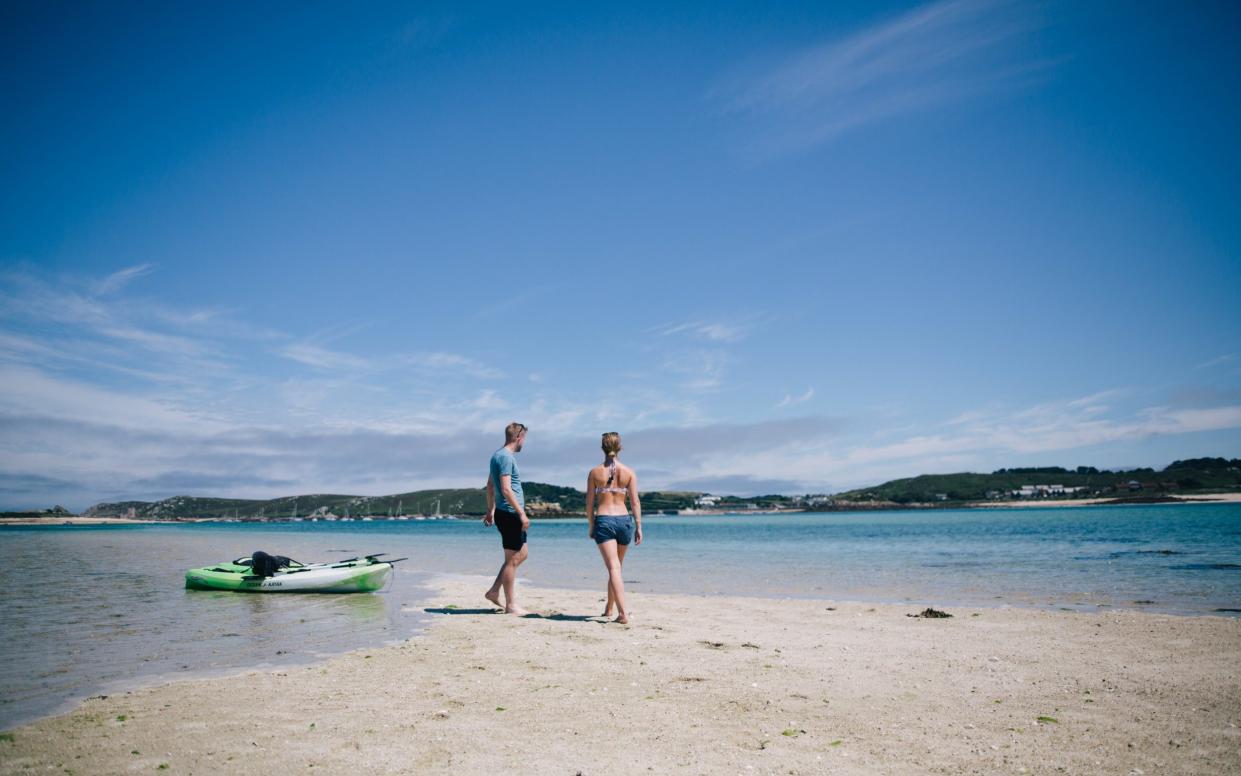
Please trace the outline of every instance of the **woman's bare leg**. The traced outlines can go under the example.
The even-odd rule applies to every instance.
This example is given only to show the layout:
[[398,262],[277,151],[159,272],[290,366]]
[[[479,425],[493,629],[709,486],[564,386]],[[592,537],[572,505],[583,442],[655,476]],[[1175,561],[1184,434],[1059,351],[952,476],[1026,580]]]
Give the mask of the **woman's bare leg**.
[[625,602],[623,580],[617,542],[610,540],[597,545],[608,571],[609,577],[608,587],[609,593],[609,602],[615,602],[618,614],[616,622],[623,624],[628,623],[628,614]]
[[[606,618],[610,618],[615,604],[615,599],[611,585],[609,584],[607,594],[607,602],[602,616]],[[630,545],[621,545],[617,543],[617,554],[618,560],[623,568],[623,562]]]

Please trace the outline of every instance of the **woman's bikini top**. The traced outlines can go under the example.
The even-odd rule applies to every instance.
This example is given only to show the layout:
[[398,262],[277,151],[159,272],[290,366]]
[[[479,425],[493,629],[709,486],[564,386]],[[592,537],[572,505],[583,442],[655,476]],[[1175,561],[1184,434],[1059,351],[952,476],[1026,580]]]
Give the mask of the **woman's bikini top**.
[[605,486],[597,486],[593,489],[596,495],[600,495],[606,493],[623,494],[627,493],[628,489],[624,487],[614,487],[612,485],[617,473],[616,462],[614,458],[608,466],[609,475]]

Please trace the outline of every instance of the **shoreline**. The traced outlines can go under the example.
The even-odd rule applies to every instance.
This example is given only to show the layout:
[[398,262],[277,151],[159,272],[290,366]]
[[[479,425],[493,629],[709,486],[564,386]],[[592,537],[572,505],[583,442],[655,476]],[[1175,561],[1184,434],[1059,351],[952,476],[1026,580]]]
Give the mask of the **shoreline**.
[[98,518],[71,516],[61,517],[8,517],[0,518],[0,525],[68,526],[111,525],[124,525],[164,523],[170,524],[179,521],[163,521],[122,518]]
[[1167,504],[1200,504],[1241,503],[1241,493],[1217,493],[1188,496],[1179,496],[1157,497],[1148,500],[1142,497],[1098,498],[1058,500],[1036,500],[1012,502],[975,502],[970,504],[970,508],[1010,508],[1105,506],[1155,506]]
[[[652,512],[645,516],[687,517],[740,516],[767,516],[779,514],[820,514],[862,512],[985,509],[1069,508],[1088,506],[1155,506],[1165,504],[1224,504],[1241,503],[1241,493],[1212,493],[1189,496],[1139,497],[1108,497],[1077,499],[949,503],[880,504],[871,506],[864,503],[842,507],[734,511],[698,509],[671,514]],[[67,516],[63,517],[0,517],[0,526],[91,526],[114,525],[173,525],[191,523],[221,523],[256,524],[306,522],[305,518],[295,520],[287,518],[256,519],[208,518],[142,519],[131,518]],[[380,516],[368,520],[356,519],[325,522],[421,522],[433,520],[480,520],[482,515],[418,516],[402,520]],[[557,514],[530,514],[531,520],[564,519],[585,519],[585,513],[561,513]]]
[[816,773],[828,770],[893,773],[1027,772],[1126,773],[1134,769],[1206,774],[1241,770],[1241,620],[1216,616],[1185,617],[1116,610],[1087,614],[1021,609],[952,608],[953,619],[913,619],[914,606],[785,599],[707,597],[629,592],[635,623],[629,627],[598,622],[599,592],[521,585],[522,604],[546,616],[520,619],[491,613],[480,598],[485,578],[435,576],[425,608],[434,618],[422,633],[396,645],[358,650],[308,666],[256,670],[223,678],[185,679],[82,702],[71,712],[13,729],[0,742],[0,774],[53,765],[86,773],[166,768],[178,772],[261,767],[297,771],[364,767],[382,773],[418,771],[630,773],[640,771]]

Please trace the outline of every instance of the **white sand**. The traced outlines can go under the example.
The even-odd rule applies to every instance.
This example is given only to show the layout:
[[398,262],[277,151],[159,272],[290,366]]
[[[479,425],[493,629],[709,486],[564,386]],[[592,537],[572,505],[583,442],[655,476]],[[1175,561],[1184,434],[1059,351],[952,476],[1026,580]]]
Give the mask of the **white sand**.
[[0,741],[0,773],[48,772],[85,774],[143,772],[200,773],[215,772],[532,774],[735,773],[988,774],[992,773],[1241,774],[1241,619],[1180,617],[1131,612],[1084,614],[1014,609],[953,609],[954,619],[911,619],[905,606],[631,594],[636,619],[630,628],[582,619],[602,608],[598,593],[523,587],[523,604],[559,618],[523,619],[480,611],[486,579],[440,578],[437,605],[447,607],[426,633],[397,646],[356,652],[316,666],[177,683],[86,702],[74,712],[12,731],[12,739]]
[[[1085,506],[1115,503],[1117,497],[1106,497],[1104,498],[1057,499],[1034,499],[1023,501],[976,502],[969,504],[970,507],[1003,509],[1010,508],[1026,508],[1041,507],[1045,508]],[[1173,504],[1241,503],[1241,493],[1218,493],[1186,496],[1170,496],[1177,501],[1157,502],[1151,505]],[[1143,506],[1144,504],[1137,502],[1128,505],[1135,506]]]
[[118,525],[152,523],[158,521],[121,518],[97,518],[73,516],[55,517],[12,517],[0,518],[0,525]]

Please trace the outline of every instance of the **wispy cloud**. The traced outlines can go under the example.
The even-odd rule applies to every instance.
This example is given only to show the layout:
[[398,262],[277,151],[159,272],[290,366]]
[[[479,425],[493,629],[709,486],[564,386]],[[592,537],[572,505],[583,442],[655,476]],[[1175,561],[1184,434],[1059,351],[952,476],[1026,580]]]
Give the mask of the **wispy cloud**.
[[804,149],[868,125],[974,97],[1020,87],[1043,76],[1056,62],[1036,56],[1028,42],[1041,23],[1032,4],[999,0],[940,0],[878,23],[840,39],[828,41],[793,54],[773,66],[730,81],[716,89],[713,96],[722,102],[726,111],[753,119],[767,154]]
[[914,435],[882,446],[860,446],[848,451],[841,462],[855,464],[933,459],[937,456],[986,453],[991,461],[1013,454],[1025,455],[1078,449],[1111,442],[1132,441],[1159,435],[1173,435],[1241,428],[1241,405],[1227,405],[1203,408],[1181,408],[1159,405],[1144,408],[1128,415],[1101,417],[1103,410],[1095,401],[1070,400],[1044,403],[1023,409],[979,411],[959,420],[950,433]]
[[331,350],[309,342],[297,342],[282,347],[278,352],[283,357],[302,364],[323,370],[354,370],[366,368],[368,364],[367,360],[347,353]]
[[445,352],[410,353],[395,358],[396,361],[408,366],[437,373],[462,374],[481,379],[497,379],[504,376],[501,370],[488,366],[473,358],[459,354]]
[[97,283],[95,287],[95,294],[101,296],[117,292],[133,280],[150,273],[156,268],[154,264],[144,263],[120,270],[109,275]]
[[776,404],[777,407],[786,407],[807,402],[814,396],[814,390],[811,386],[802,394],[795,396],[791,394],[786,394],[781,401]]
[[655,327],[648,331],[652,334],[661,337],[680,334],[711,342],[722,343],[736,342],[744,338],[748,332],[748,328],[745,324],[733,323],[698,321],[668,324]]
[[1065,402],[1066,406],[1071,408],[1106,409],[1110,401],[1122,396],[1128,392],[1128,389],[1120,388],[1116,388],[1097,392],[1092,394]]
[[118,428],[162,428],[187,433],[208,433],[226,428],[223,424],[176,406],[171,402],[155,397],[109,390],[78,381],[50,375],[38,369],[16,365],[0,365],[0,383],[5,387],[0,394],[0,412],[18,416],[37,416],[72,419]]
[[1236,354],[1224,354],[1201,363],[1195,366],[1195,369],[1209,369],[1215,367],[1224,365],[1232,362],[1237,358]]
[[718,349],[704,349],[677,353],[664,359],[663,370],[668,374],[677,376],[679,388],[697,393],[718,391],[723,385],[723,380],[727,366],[731,359],[728,353]]
[[87,365],[135,375],[150,375],[163,380],[177,379],[178,373],[199,377],[206,373],[223,374],[227,357],[217,343],[221,329],[241,327],[213,313],[204,320],[192,306],[175,311],[156,301],[123,294],[126,282],[148,271],[154,265],[142,265],[118,272],[104,279],[52,277],[35,271],[11,270],[0,274],[0,327],[13,343],[18,336],[39,343],[38,350],[26,349],[27,356],[36,362]]
[[322,371],[351,371],[357,373],[364,372],[371,376],[378,375],[394,376],[402,372],[446,380],[453,380],[464,377],[480,380],[494,380],[505,376],[502,371],[465,355],[446,352],[403,353],[365,357],[337,349],[328,348],[310,341],[301,341],[282,346],[276,351],[282,357]]

